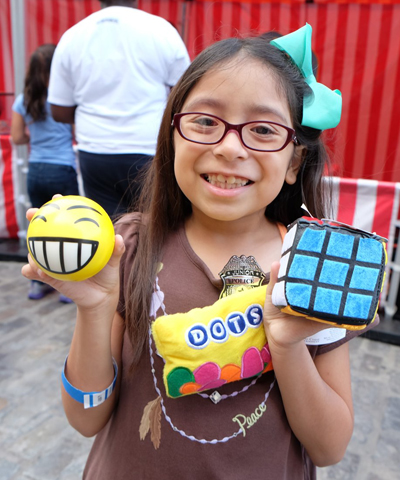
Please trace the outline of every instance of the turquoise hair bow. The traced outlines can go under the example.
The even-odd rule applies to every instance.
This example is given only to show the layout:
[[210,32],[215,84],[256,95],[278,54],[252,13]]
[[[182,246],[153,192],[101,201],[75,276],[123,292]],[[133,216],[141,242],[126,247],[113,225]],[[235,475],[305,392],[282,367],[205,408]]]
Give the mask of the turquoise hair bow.
[[341,116],[342,104],[341,92],[338,89],[333,91],[324,85],[317,82],[312,69],[312,51],[311,47],[312,27],[306,23],[306,25],[292,33],[273,40],[269,43],[288,54],[301,72],[312,91],[312,95],[307,95],[303,101],[303,116],[301,124],[316,129],[323,130],[336,127],[340,121]]

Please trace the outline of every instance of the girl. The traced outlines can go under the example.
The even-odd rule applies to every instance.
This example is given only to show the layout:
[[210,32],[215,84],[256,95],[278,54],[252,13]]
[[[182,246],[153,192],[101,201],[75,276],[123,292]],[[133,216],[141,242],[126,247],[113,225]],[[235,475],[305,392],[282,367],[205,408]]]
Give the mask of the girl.
[[[159,134],[157,154],[148,173],[140,213],[128,214],[118,222],[114,254],[106,267],[94,277],[79,284],[65,283],[49,278],[31,263],[23,268],[24,276],[42,279],[75,300],[78,309],[76,328],[63,375],[62,401],[70,424],[85,436],[97,435],[84,472],[85,479],[234,479],[251,478],[289,480],[315,478],[315,467],[337,463],[343,456],[352,433],[353,415],[347,340],[350,336],[328,345],[307,346],[304,340],[324,328],[320,323],[282,314],[271,302],[271,294],[277,275],[284,226],[302,215],[303,201],[315,217],[323,217],[326,204],[322,196],[321,179],[327,160],[320,136],[322,130],[301,124],[310,114],[310,89],[300,69],[280,47],[261,38],[231,38],[212,45],[196,58],[171,93]],[[224,286],[219,274],[234,255],[254,256],[269,281],[264,308],[264,328],[274,369],[252,379],[238,381],[180,398],[167,398],[162,378],[163,361],[157,353],[148,327],[155,317],[175,321],[173,314],[215,304]],[[324,118],[317,120],[322,100],[315,96],[318,109],[310,122],[327,129],[338,122],[334,96]],[[311,63],[311,33],[309,25],[293,34],[293,45],[303,44]],[[97,407],[83,409],[83,392],[103,392],[100,396],[86,398]],[[168,339],[175,335],[174,326]]]
[[[32,206],[38,208],[51,199],[55,193],[79,195],[75,156],[72,145],[72,129],[71,125],[57,123],[53,119],[50,112],[50,106],[47,100],[47,90],[49,79],[51,63],[56,46],[52,44],[45,44],[38,47],[31,57],[25,79],[24,92],[17,97],[12,107],[11,136],[15,145],[30,144],[29,165],[27,180],[27,189]],[[42,298],[53,289],[41,282],[32,281],[28,296],[28,298],[35,300]],[[60,301],[70,303],[70,299],[60,294]]]

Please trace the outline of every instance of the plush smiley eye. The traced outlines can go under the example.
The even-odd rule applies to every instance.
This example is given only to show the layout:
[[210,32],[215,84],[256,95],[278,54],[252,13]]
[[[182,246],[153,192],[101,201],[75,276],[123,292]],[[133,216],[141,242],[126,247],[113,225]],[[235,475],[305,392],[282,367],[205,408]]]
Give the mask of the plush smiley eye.
[[77,220],[73,223],[76,224],[77,224],[81,222],[90,222],[94,223],[97,227],[100,227],[99,223],[94,220],[95,219],[87,218],[82,218]]
[[67,210],[84,209],[90,210],[95,212],[99,214],[100,215],[102,215],[100,211],[96,210],[95,208],[84,205],[74,205],[72,206],[67,208]]
[[36,217],[32,219],[32,222],[37,220],[39,219],[45,221],[43,222],[47,222],[47,220],[45,216],[41,215],[37,215]]
[[[41,208],[42,211],[49,208],[53,208],[57,210],[60,210],[60,206],[56,203],[48,203],[44,205]],[[33,222],[39,219],[45,221],[43,222],[47,222],[47,219],[45,215],[39,215],[41,214],[37,215],[32,219],[32,223]]]

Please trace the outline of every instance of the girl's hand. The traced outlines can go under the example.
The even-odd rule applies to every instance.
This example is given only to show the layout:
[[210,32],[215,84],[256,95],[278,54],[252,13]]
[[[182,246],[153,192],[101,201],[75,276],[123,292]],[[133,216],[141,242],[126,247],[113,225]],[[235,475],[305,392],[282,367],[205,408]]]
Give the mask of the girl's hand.
[[333,326],[315,321],[309,320],[304,317],[300,316],[289,315],[281,312],[280,309],[273,305],[272,300],[272,291],[277,280],[280,263],[275,261],[271,266],[270,281],[267,288],[266,300],[264,306],[264,326],[267,338],[270,345],[274,345],[279,348],[289,348],[294,345],[304,341],[304,339],[324,329],[330,328]]
[[[80,282],[58,280],[49,276],[35,264],[29,253],[28,258],[28,264],[23,266],[21,271],[22,275],[31,280],[37,280],[46,283],[74,301],[77,306],[83,309],[100,309],[106,306],[114,312],[117,305],[119,293],[119,266],[120,260],[125,250],[123,239],[120,235],[116,235],[113,253],[107,265],[98,273],[92,277]],[[38,209],[32,208],[27,211],[27,219],[30,221]],[[52,198],[61,196],[57,195]]]
[[113,253],[107,265],[98,273],[94,276],[83,281],[78,282],[72,281],[62,281],[49,276],[36,265],[29,254],[28,257],[29,264],[23,266],[21,271],[22,275],[31,280],[37,280],[48,284],[75,302],[76,306],[86,309],[96,309],[113,299],[116,303],[118,301],[119,287],[119,265],[121,257],[125,250],[124,242],[120,235],[115,235],[115,244]]

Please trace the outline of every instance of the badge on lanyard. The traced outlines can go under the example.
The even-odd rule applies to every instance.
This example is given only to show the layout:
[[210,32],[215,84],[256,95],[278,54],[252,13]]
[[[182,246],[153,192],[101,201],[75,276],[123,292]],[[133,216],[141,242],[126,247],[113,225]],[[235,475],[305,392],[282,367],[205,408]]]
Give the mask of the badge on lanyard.
[[265,274],[253,256],[246,257],[245,255],[238,256],[233,255],[219,274],[224,284],[222,291],[220,295],[220,299],[229,295],[247,290],[253,288],[261,286],[265,277]]

